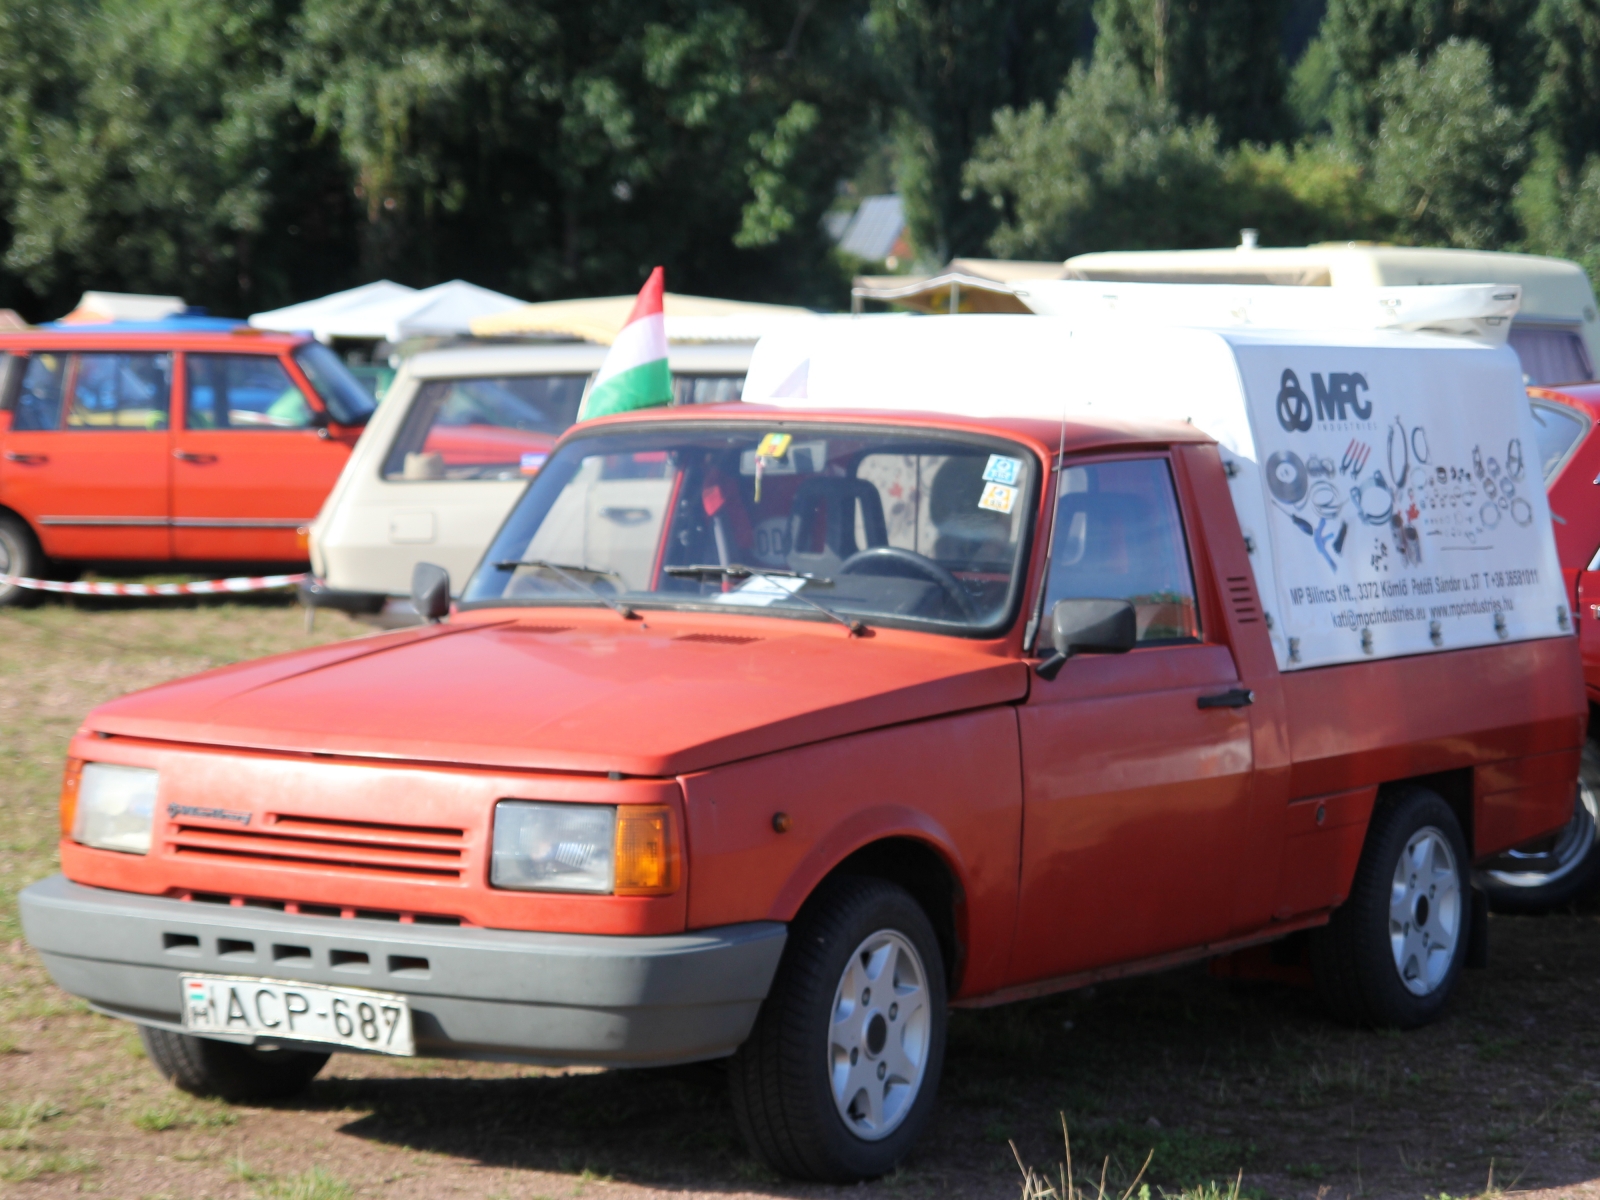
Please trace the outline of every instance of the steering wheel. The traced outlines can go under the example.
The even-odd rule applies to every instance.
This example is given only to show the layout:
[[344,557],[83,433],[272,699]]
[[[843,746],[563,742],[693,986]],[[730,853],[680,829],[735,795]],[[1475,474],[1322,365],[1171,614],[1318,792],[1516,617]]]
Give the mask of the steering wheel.
[[[841,575],[862,574],[920,578],[937,586],[953,604],[962,618],[973,619],[975,615],[970,597],[951,573],[932,559],[903,548],[886,545],[866,548],[852,555],[842,563],[838,570]],[[885,570],[872,569],[880,564],[891,569]]]

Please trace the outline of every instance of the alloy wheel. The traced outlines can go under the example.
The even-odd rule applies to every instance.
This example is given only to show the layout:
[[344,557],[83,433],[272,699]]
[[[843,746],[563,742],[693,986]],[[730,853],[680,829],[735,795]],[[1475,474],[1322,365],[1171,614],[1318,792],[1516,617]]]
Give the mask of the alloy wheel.
[[835,994],[829,1025],[828,1064],[830,1083],[837,1111],[848,1129],[862,1140],[877,1141],[891,1134],[911,1111],[922,1085],[928,1061],[933,1025],[926,968],[912,942],[893,930],[879,930],[862,941],[847,962]]
[[1429,996],[1448,977],[1462,930],[1462,900],[1459,871],[1448,839],[1440,829],[1430,825],[1418,829],[1408,840],[1393,873],[1389,909],[1389,936],[1395,967],[1404,986],[1415,996]]

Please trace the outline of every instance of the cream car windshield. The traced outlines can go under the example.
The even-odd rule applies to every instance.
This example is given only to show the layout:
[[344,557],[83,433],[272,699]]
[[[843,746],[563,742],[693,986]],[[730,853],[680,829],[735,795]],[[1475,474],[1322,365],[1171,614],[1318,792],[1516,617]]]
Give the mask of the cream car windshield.
[[1020,446],[995,439],[893,428],[674,424],[666,427],[601,433],[571,441],[557,451],[522,495],[464,593],[464,605],[609,603],[614,606],[716,606],[822,619],[943,627],[964,633],[996,629],[1015,609],[1037,478],[1037,461]]

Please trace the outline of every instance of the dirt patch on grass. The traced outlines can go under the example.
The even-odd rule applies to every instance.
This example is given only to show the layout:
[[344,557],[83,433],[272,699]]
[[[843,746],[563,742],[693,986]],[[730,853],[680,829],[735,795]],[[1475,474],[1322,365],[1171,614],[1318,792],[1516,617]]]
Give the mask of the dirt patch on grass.
[[1600,1195],[1600,1027],[1592,1014],[1600,988],[1600,903],[1548,918],[1494,918],[1490,970],[1468,974],[1445,1021],[1407,1036],[1347,1030],[1327,1023],[1308,994],[1288,987],[1227,983],[1196,968],[1007,1008],[955,1014],[940,1110],[932,1133],[905,1168],[885,1181],[852,1189],[792,1186],[768,1173],[741,1146],[717,1065],[639,1072],[570,1071],[338,1055],[299,1101],[263,1108],[196,1101],[170,1088],[150,1069],[131,1026],[96,1016],[51,985],[15,924],[15,890],[54,870],[55,797],[64,745],[85,712],[104,698],[210,666],[366,631],[329,616],[309,638],[296,608],[267,602],[95,608],[65,603],[0,613],[0,1191],[21,1196],[78,1195],[331,1199],[358,1196],[642,1197],[668,1194],[1016,1197],[1021,1184],[1012,1149],[1054,1177],[1066,1114],[1079,1186],[1105,1172],[1118,1196],[1149,1153],[1152,1195],[1228,1190],[1241,1170],[1245,1196],[1467,1197],[1502,1188],[1551,1197]]

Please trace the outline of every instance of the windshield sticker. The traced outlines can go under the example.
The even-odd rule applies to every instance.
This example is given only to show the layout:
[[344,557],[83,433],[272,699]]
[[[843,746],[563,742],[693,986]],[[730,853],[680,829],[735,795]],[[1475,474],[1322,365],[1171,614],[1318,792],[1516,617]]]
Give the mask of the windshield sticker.
[[993,482],[987,483],[978,502],[979,508],[1010,515],[1015,505],[1018,493],[1017,488]]
[[1010,487],[1017,485],[1021,476],[1022,461],[1017,458],[995,454],[991,454],[982,477],[985,482],[1001,484]]
[[785,433],[769,433],[763,437],[756,450],[757,456],[761,458],[780,459],[786,456],[793,438],[791,434]]
[[531,476],[537,474],[549,458],[548,453],[542,452],[521,453],[520,460],[520,474]]
[[806,585],[807,580],[803,578],[760,576],[751,576],[732,591],[720,594],[713,598],[715,603],[750,606],[770,606],[788,598]]

